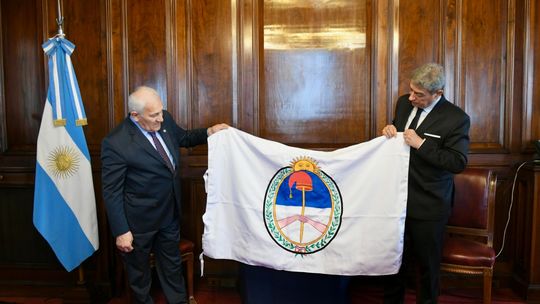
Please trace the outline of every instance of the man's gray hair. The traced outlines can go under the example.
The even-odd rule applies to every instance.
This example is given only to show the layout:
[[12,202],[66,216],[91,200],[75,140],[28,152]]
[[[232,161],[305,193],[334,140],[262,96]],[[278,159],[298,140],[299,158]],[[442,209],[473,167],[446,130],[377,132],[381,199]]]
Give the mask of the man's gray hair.
[[411,83],[424,89],[433,94],[438,90],[443,89],[445,85],[445,76],[443,67],[439,64],[435,63],[429,63],[419,67],[413,71],[411,79]]
[[144,86],[140,86],[135,89],[128,97],[128,112],[135,112],[142,115],[146,106],[147,101],[145,98],[141,98],[140,94],[142,91],[146,91],[151,93],[159,97],[159,95],[156,90],[150,87]]

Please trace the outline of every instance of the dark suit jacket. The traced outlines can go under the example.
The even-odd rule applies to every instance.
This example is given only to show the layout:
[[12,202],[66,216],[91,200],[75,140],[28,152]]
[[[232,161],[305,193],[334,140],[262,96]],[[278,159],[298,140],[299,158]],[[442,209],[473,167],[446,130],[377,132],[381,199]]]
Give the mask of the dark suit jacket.
[[187,131],[179,127],[168,112],[164,111],[163,115],[164,121],[159,132],[172,156],[177,169],[174,174],[169,170],[157,151],[129,117],[114,129],[103,139],[101,152],[103,193],[109,221],[113,236],[117,236],[127,232],[140,233],[156,230],[163,224],[162,220],[171,215],[171,199],[176,203],[176,209],[180,214],[180,182],[178,166],[180,162],[179,147],[189,147],[206,143],[207,137],[206,129],[198,129]]
[[[410,154],[407,217],[424,220],[438,220],[443,219],[449,215],[453,198],[453,175],[464,170],[466,166],[469,141],[470,118],[463,110],[449,102],[442,96],[440,100],[415,131],[419,136],[426,139],[418,150],[411,148]],[[399,132],[403,132],[410,113],[413,107],[408,99],[409,95],[399,97],[396,107],[395,118],[393,123]]]

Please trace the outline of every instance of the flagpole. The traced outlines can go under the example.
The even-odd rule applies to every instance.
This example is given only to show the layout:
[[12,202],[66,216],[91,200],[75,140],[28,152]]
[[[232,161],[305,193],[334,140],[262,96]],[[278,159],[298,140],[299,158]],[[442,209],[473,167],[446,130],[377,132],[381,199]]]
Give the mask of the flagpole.
[[[56,20],[58,27],[58,31],[57,36],[61,37],[62,39],[65,35],[63,31],[63,26],[64,18],[62,14],[62,5],[61,0],[57,0],[58,18],[56,18]],[[77,284],[80,285],[84,285],[85,283],[85,278],[83,266],[82,265],[78,267],[78,279]]]
[[66,36],[65,35],[63,31],[63,26],[64,18],[62,15],[61,0],[57,0],[58,14],[58,18],[56,18],[56,20],[58,27],[58,32],[57,36],[62,37]]
[[83,285],[87,282],[85,282],[85,277],[83,267],[82,265],[78,267],[78,279],[77,284],[79,285]]

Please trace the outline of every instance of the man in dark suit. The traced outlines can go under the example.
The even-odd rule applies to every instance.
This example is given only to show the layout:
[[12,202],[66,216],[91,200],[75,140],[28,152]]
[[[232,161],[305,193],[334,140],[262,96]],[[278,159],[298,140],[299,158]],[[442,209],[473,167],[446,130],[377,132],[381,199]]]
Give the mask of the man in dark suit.
[[151,272],[149,262],[149,253],[154,252],[157,272],[164,293],[169,303],[187,303],[186,291],[181,271],[181,257],[178,246],[180,237],[179,222],[181,209],[180,200],[180,177],[178,166],[180,162],[179,147],[190,147],[206,143],[208,136],[222,129],[227,128],[227,124],[219,124],[206,129],[185,130],[178,126],[168,112],[163,110],[163,104],[157,92],[150,87],[139,87],[130,95],[128,100],[129,116],[106,136],[102,144],[102,175],[103,193],[111,230],[123,259],[129,283],[137,303],[154,303],[149,294],[151,283]]
[[[381,133],[388,138],[396,136],[398,132],[403,132],[404,140],[410,147],[407,212],[405,226],[405,238],[404,261],[407,255],[414,257],[418,270],[420,287],[417,291],[417,303],[438,303],[440,260],[445,227],[450,214],[453,197],[453,176],[466,168],[469,143],[470,118],[463,110],[446,100],[443,94],[445,79],[442,66],[432,63],[421,66],[414,71],[410,83],[410,94],[401,96],[397,102],[393,123],[384,127]],[[385,281],[385,303],[403,303],[405,291],[404,263],[397,275],[387,277]]]

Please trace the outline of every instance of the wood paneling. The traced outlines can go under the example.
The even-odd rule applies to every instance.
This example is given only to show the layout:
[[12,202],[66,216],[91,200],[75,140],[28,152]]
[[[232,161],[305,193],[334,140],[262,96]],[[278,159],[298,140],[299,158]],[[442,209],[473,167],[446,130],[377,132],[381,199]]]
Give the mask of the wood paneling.
[[472,123],[470,132],[472,150],[490,150],[494,152],[508,148],[504,134],[505,127],[509,117],[506,113],[507,102],[505,94],[507,44],[506,37],[509,24],[507,18],[507,1],[497,0],[481,0],[479,1],[464,1],[463,5],[461,23],[458,27],[460,31],[460,50],[459,59],[461,63],[458,77],[460,90],[457,97],[464,106],[464,110],[470,115]]
[[154,88],[159,92],[164,103],[168,104],[167,93],[166,39],[165,34],[165,1],[153,1],[150,9],[146,1],[127,1],[127,30],[127,50],[128,66],[129,92],[141,85],[146,85]]
[[187,101],[190,105],[188,109],[190,117],[188,127],[205,127],[220,122],[225,122],[232,124],[233,109],[232,76],[232,42],[231,35],[232,23],[231,1],[219,1],[204,0],[200,1],[191,1],[191,42],[192,81],[192,93],[191,100]]
[[105,12],[106,28],[107,56],[107,66],[108,94],[108,130],[125,118],[127,114],[127,97],[129,93],[129,89],[127,73],[128,69],[127,56],[127,0],[106,0],[106,8]]
[[537,55],[540,54],[540,5],[538,1],[530,0],[526,0],[525,3],[525,37],[524,60],[524,118],[522,123],[524,132],[522,147],[531,147],[530,141],[540,139],[540,60]]
[[370,136],[371,105],[370,82],[370,61],[368,57],[367,44],[371,37],[367,31],[367,1],[334,1],[324,6],[308,1],[287,2],[277,1],[264,1],[264,49],[262,85],[263,90],[259,106],[259,134],[266,138],[295,145],[304,145],[322,147],[345,145],[367,140]]
[[462,107],[462,103],[456,100],[457,93],[459,89],[459,81],[457,81],[457,73],[460,69],[460,62],[459,58],[460,46],[459,42],[460,40],[458,27],[461,23],[462,0],[446,0],[446,4],[443,8],[444,25],[441,29],[442,33],[443,45],[441,50],[443,54],[441,60],[445,63],[446,83],[444,93],[447,99]]
[[513,228],[516,237],[508,240],[508,248],[513,252],[514,262],[513,266],[514,274],[513,280],[517,291],[526,299],[528,303],[536,303],[540,302],[540,197],[540,166],[526,165],[518,175],[515,196],[515,208],[512,213],[513,217],[511,225]]
[[[127,115],[127,96],[132,89],[142,84],[155,87],[180,125],[187,128],[206,127],[215,123],[225,122],[255,135],[297,146],[329,150],[368,140],[379,135],[382,127],[391,121],[397,96],[409,92],[408,79],[413,69],[430,60],[445,65],[447,80],[444,95],[471,115],[471,152],[469,165],[496,168],[500,183],[496,214],[498,222],[505,222],[513,167],[532,156],[531,140],[540,137],[540,5],[534,0],[331,0],[325,1],[291,0],[89,0],[63,2],[66,37],[78,46],[72,56],[89,122],[85,130],[93,162],[101,245],[99,251],[84,264],[88,279],[100,286],[114,286],[115,248],[109,232],[100,191],[100,143],[105,134]],[[47,62],[40,45],[56,32],[56,0],[0,0],[1,22],[0,91],[0,209],[5,220],[0,224],[0,243],[19,248],[21,243],[12,237],[13,229],[25,240],[39,238],[27,217],[32,208],[36,141],[47,89]],[[202,178],[206,165],[206,146],[183,151],[182,174],[184,209],[182,231],[200,247],[205,196]],[[0,266],[9,264],[20,279],[31,279],[34,271],[17,265],[34,263],[46,268],[43,277],[66,278],[48,246],[17,256],[10,251],[0,254]],[[235,275],[234,263],[209,260],[206,267],[215,275]],[[511,276],[512,253],[505,251],[497,261],[496,277]],[[503,227],[496,227],[495,248],[501,243]]]
[[3,189],[0,199],[0,223],[2,231],[11,231],[11,234],[5,234],[0,240],[0,260],[2,264],[25,266],[29,264],[42,267],[54,263],[58,265],[53,252],[49,250],[49,246],[36,229],[29,230],[28,227],[33,227],[32,218],[33,204],[29,203],[33,201],[33,188],[7,188]]
[[399,73],[398,78],[399,95],[410,92],[409,81],[410,77],[413,70],[424,63],[435,62],[443,63],[440,60],[442,52],[442,29],[444,25],[444,17],[441,15],[442,11],[441,1],[429,1],[399,0],[399,26],[398,30],[399,34],[398,69]]
[[394,64],[396,64],[393,50],[395,33],[394,28],[396,21],[393,17],[393,7],[389,1],[374,1],[371,10],[367,10],[372,21],[368,24],[368,28],[373,31],[371,57],[372,55],[372,83],[372,98],[373,102],[372,115],[373,119],[371,131],[373,135],[379,135],[384,126],[390,123],[393,117],[394,109],[392,105],[393,96],[396,95],[397,87],[392,86],[395,72]]
[[259,135],[258,112],[259,91],[260,53],[262,51],[260,39],[263,28],[258,26],[262,17],[261,11],[263,7],[258,0],[241,0],[238,5],[239,12],[238,23],[237,43],[238,51],[238,92],[236,114],[237,112],[237,121],[235,121],[235,126],[240,129],[255,135]]
[[169,30],[167,36],[171,38],[168,44],[170,51],[168,67],[170,69],[169,86],[168,88],[170,92],[169,97],[170,101],[168,109],[173,115],[179,123],[187,122],[187,101],[190,100],[190,92],[187,85],[191,82],[189,70],[190,64],[189,60],[190,56],[188,52],[188,34],[191,30],[189,26],[190,21],[188,13],[188,5],[186,1],[166,1],[169,5],[167,11],[169,18],[168,26]]
[[[41,2],[32,0],[22,1],[2,1],[2,31],[4,90],[4,113],[6,128],[5,139],[7,151],[12,153],[34,152],[45,98],[44,79],[43,51],[41,47],[42,42],[42,22],[43,18]],[[19,25],[24,21],[24,26]]]

